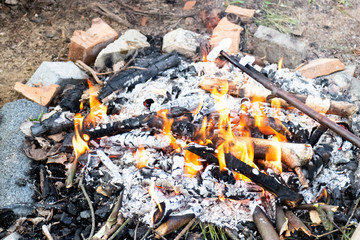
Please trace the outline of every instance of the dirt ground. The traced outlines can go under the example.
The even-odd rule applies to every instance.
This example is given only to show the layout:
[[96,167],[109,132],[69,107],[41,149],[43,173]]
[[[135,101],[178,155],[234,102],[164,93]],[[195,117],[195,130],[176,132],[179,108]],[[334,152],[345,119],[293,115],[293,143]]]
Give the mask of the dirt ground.
[[[127,29],[125,26],[110,18],[100,14],[94,10],[94,3],[100,3],[121,18],[126,19],[144,34],[161,35],[179,27],[201,33],[208,32],[200,18],[200,11],[216,8],[225,11],[225,4],[233,1],[210,0],[212,1],[198,0],[193,10],[183,11],[185,0],[106,0],[102,1],[80,0],[0,0],[0,107],[7,102],[15,100],[22,97],[12,89],[16,81],[26,82],[43,61],[66,61],[70,39],[74,30],[78,29],[85,30],[90,27],[91,19],[100,17],[121,33]],[[360,65],[360,4],[358,0],[265,0],[254,0],[242,1],[236,0],[234,4],[244,7],[257,9],[255,24],[247,24],[245,37],[249,39],[256,28],[256,24],[264,23],[267,18],[273,17],[272,13],[282,21],[286,19],[284,14],[297,20],[297,24],[289,26],[290,31],[302,33],[300,37],[309,42],[308,60],[323,57],[337,57],[347,65],[353,64]],[[147,22],[142,27],[141,23],[147,17]],[[187,17],[178,17],[182,14],[191,15]],[[134,12],[132,8],[139,10]],[[288,25],[285,21],[282,25]],[[128,5],[119,4],[122,2]]]

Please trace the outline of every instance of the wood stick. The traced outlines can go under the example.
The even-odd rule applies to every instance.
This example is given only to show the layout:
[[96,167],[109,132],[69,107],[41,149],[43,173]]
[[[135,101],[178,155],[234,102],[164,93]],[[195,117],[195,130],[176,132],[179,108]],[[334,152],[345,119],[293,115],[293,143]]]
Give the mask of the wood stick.
[[263,240],[276,240],[276,239],[280,240],[280,238],[269,219],[268,219],[266,215],[261,208],[257,206],[254,211],[253,214],[253,220],[257,228],[258,229]]
[[260,83],[266,88],[272,92],[272,94],[287,101],[287,102],[318,122],[322,125],[326,126],[340,136],[349,141],[359,148],[360,148],[360,139],[354,134],[338,125],[334,122],[329,119],[325,116],[317,112],[311,108],[307,106],[298,99],[293,96],[287,92],[279,88],[275,85],[266,77],[262,74],[249,65],[244,66],[239,63],[229,56],[224,50],[219,53],[225,58],[232,64],[240,69],[246,73],[251,77]]
[[[205,77],[199,84],[200,87],[205,90],[211,92],[215,88],[221,88],[224,84],[228,84],[229,89],[227,93],[235,97],[249,97],[247,98],[260,97],[267,100],[267,102],[271,102],[272,99],[276,99],[279,100],[281,108],[288,108],[293,106],[282,99],[277,98],[272,95],[272,92],[263,87],[264,86],[254,84],[249,82],[241,85],[227,80],[209,77]],[[338,115],[342,117],[349,117],[359,110],[358,109],[357,105],[349,102],[343,101],[335,101],[323,98],[310,96],[304,96],[306,95],[287,93],[293,96],[300,100],[301,102],[315,110],[322,113]]]
[[[238,159],[231,154],[225,154],[225,158],[226,166],[229,170],[233,170],[239,173],[244,175],[249,178],[255,183],[273,194],[279,198],[280,202],[284,202],[291,207],[295,207],[303,198],[302,194],[297,193],[286,186],[274,178],[259,171],[258,169],[254,168]],[[204,159],[212,163],[218,164],[218,158],[210,152],[211,148],[204,146],[193,144],[195,145],[190,145],[185,149],[198,155]]]
[[160,236],[164,236],[168,234],[185,225],[193,219],[194,219],[195,215],[193,214],[185,214],[187,215],[177,216],[169,216],[167,221],[160,225],[155,231],[156,231],[155,238],[160,238]]

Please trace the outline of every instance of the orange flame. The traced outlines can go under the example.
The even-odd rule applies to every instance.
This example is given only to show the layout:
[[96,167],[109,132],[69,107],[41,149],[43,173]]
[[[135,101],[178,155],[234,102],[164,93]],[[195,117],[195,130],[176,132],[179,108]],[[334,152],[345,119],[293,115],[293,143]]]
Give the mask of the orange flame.
[[[75,154],[75,161],[77,161],[78,157],[79,157],[83,154],[89,149],[87,141],[80,135],[80,133],[82,129],[83,119],[84,117],[79,113],[78,112],[75,116],[74,123],[75,130],[75,134],[72,140],[72,142]],[[89,136],[85,134],[82,135],[87,139],[89,139]]]
[[147,156],[145,148],[141,145],[136,151],[133,155],[134,155],[137,165],[137,169],[138,168],[140,169],[145,167],[147,166],[147,162],[148,156]]
[[107,106],[104,105],[96,98],[97,94],[96,90],[89,80],[88,79],[89,92],[90,96],[89,98],[90,112],[86,118],[85,122],[89,127],[91,123],[93,125],[91,126],[96,126],[98,122],[102,119],[104,119],[107,115],[106,116],[107,110]]
[[185,160],[184,169],[184,175],[188,177],[195,177],[198,172],[202,169],[202,165],[200,161],[199,162],[200,157],[197,155],[187,150],[185,150],[184,156]]
[[155,182],[152,182],[150,186],[148,191],[152,200],[156,203],[158,207],[160,212],[163,212],[163,210],[161,206],[160,202],[156,193],[155,186]]
[[282,69],[283,67],[283,58],[282,56],[278,62],[278,70]]

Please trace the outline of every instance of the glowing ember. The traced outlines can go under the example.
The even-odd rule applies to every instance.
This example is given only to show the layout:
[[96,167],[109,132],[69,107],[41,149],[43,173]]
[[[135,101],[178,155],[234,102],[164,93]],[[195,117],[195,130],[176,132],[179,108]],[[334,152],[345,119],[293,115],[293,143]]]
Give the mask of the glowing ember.
[[148,156],[147,156],[145,148],[142,146],[140,146],[136,151],[134,154],[135,159],[137,164],[137,168],[141,169],[142,168],[146,167],[147,165]]

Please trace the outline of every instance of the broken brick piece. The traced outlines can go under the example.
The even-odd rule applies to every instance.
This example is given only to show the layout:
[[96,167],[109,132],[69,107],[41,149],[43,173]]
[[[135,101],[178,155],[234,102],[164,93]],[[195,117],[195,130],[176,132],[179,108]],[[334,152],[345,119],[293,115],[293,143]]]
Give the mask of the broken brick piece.
[[304,66],[303,66],[298,69],[304,77],[312,79],[321,76],[328,75],[334,72],[340,71],[345,69],[345,65],[338,59],[333,58],[320,58],[322,59],[317,59],[310,62]]
[[184,10],[190,10],[195,6],[196,2],[197,1],[187,1],[184,6],[183,9]]
[[225,11],[227,13],[231,13],[236,15],[240,17],[243,22],[249,22],[253,17],[255,13],[255,10],[253,9],[247,9],[243,8],[233,5],[229,5]]
[[14,87],[15,90],[20,93],[27,98],[43,106],[47,106],[52,100],[58,92],[60,90],[60,86],[55,84],[39,87],[33,87],[23,84],[17,81]]
[[92,22],[91,28],[85,32],[81,30],[75,30],[72,37],[70,42],[69,49],[68,59],[74,62],[77,60],[81,60],[88,65],[94,62],[98,53],[110,43],[118,38],[118,33],[100,18],[94,18]]
[[232,39],[232,43],[230,47],[227,51],[228,54],[237,54],[239,50],[240,37],[240,33],[244,30],[243,29],[242,27],[236,24],[232,23],[225,17],[220,20],[220,21],[216,27],[214,28],[213,33],[210,40],[210,45],[213,47],[217,46],[220,42],[222,40],[226,38],[230,38]]

